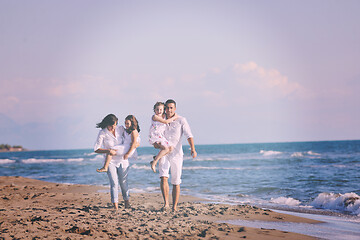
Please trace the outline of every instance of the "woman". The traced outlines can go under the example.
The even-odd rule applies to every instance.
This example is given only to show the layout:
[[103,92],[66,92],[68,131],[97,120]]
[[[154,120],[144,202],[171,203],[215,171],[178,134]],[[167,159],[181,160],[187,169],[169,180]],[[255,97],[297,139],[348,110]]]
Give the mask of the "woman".
[[[135,133],[139,131],[138,129],[134,134],[130,135],[132,141],[128,141],[129,137],[125,130],[123,126],[117,126],[118,118],[113,114],[109,114],[96,126],[102,130],[100,130],[93,150],[97,153],[107,154],[112,156],[111,160],[109,164],[107,173],[110,183],[111,200],[116,210],[118,209],[118,192],[119,184],[121,189],[123,198],[125,202],[125,208],[130,208],[129,196],[128,181],[129,162],[128,158],[131,152],[136,149],[139,145],[139,140]],[[111,148],[123,144],[125,145],[126,152],[121,154],[117,154],[117,150]],[[132,154],[131,158],[136,158],[137,154],[136,151]],[[132,139],[136,139],[138,141],[135,141]],[[131,124],[128,126],[131,127]]]

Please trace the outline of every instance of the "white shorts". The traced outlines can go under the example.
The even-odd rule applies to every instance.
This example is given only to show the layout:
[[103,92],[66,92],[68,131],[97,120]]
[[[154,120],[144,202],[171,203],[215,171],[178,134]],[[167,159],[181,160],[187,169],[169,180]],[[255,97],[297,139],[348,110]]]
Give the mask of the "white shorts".
[[159,162],[159,174],[160,178],[165,177],[169,178],[169,171],[170,169],[171,179],[171,184],[176,185],[180,185],[181,183],[181,179],[183,160],[183,156],[177,156],[169,158],[170,157],[166,156],[162,158],[161,158]]

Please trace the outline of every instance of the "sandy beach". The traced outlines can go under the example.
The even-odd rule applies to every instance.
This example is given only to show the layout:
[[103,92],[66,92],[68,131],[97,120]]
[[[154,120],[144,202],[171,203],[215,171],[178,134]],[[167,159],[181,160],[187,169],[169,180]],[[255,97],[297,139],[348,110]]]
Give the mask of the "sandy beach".
[[160,194],[139,193],[131,195],[131,208],[126,210],[121,202],[119,211],[114,211],[106,188],[86,185],[73,185],[52,183],[20,177],[0,177],[0,239],[92,239],[96,238],[108,239],[246,239],[315,239],[315,238],[299,234],[271,229],[260,229],[230,225],[220,221],[236,219],[309,223],[316,224],[318,221],[274,212],[246,205],[227,205],[207,203],[200,199],[189,196],[181,196],[178,212],[161,211],[162,199]]

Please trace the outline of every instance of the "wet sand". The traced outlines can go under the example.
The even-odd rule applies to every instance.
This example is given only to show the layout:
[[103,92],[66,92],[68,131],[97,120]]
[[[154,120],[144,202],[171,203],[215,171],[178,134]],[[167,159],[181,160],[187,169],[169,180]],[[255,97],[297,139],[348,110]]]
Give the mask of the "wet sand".
[[316,224],[318,221],[266,210],[246,205],[230,205],[207,203],[200,199],[190,196],[181,196],[177,212],[167,211],[161,211],[162,203],[161,194],[140,193],[131,195],[131,209],[125,209],[123,202],[119,203],[119,210],[115,211],[110,201],[110,194],[102,187],[83,185],[73,185],[52,183],[20,177],[0,177],[0,239],[122,239],[126,238],[133,239],[265,239],[316,239],[312,237],[295,233],[270,229],[237,226],[220,222],[235,219],[306,223]]

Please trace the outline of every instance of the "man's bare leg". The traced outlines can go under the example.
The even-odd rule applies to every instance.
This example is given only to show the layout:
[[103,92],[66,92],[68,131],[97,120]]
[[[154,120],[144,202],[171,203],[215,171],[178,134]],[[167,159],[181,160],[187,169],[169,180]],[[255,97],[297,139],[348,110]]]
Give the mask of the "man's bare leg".
[[164,202],[164,209],[167,208],[169,208],[170,204],[169,206],[169,190],[168,177],[161,177],[161,185],[160,183],[161,191],[163,196]]
[[173,185],[172,195],[173,201],[173,206],[172,210],[175,211],[177,211],[177,205],[179,200],[180,192],[180,185]]

